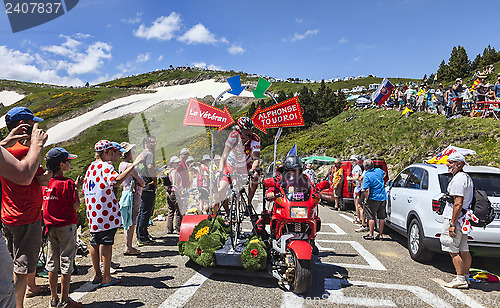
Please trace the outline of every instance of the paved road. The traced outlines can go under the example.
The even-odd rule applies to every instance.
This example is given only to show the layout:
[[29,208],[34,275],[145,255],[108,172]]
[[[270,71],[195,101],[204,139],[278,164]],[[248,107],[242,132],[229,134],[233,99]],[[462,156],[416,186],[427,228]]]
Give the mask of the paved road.
[[[142,247],[143,255],[139,257],[123,256],[123,233],[117,234],[113,260],[121,265],[115,275],[123,279],[121,285],[103,288],[96,288],[88,283],[93,273],[88,256],[77,260],[81,264],[80,273],[72,278],[71,296],[91,307],[280,307],[335,307],[360,306],[420,307],[500,307],[500,284],[474,284],[470,290],[448,290],[441,287],[441,282],[453,279],[454,271],[449,256],[439,254],[430,264],[421,264],[411,260],[407,251],[405,238],[387,229],[388,241],[365,241],[360,234],[354,232],[353,214],[334,211],[322,205],[319,212],[323,222],[322,232],[316,240],[321,251],[313,268],[313,285],[311,291],[301,298],[278,287],[275,279],[263,272],[251,273],[232,268],[201,268],[178,254],[175,237],[165,235],[165,222],[155,222],[152,231],[160,244],[156,246]],[[500,274],[500,266],[495,259],[474,258],[473,267],[482,268]],[[26,299],[27,307],[47,307],[49,296]],[[37,278],[39,283],[47,285],[47,279]]]

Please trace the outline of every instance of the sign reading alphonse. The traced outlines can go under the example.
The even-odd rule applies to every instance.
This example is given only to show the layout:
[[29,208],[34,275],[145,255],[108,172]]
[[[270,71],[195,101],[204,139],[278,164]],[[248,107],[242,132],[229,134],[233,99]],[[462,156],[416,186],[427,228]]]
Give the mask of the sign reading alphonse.
[[280,103],[261,110],[260,104],[252,117],[255,127],[267,134],[266,128],[277,127],[288,127],[305,126],[302,113],[300,106],[298,97],[294,97]]
[[232,117],[226,107],[225,105],[223,111],[210,105],[197,100],[191,97],[190,99],[183,122],[183,126],[195,126],[212,127],[216,127],[222,130],[226,128],[235,123],[234,119]]

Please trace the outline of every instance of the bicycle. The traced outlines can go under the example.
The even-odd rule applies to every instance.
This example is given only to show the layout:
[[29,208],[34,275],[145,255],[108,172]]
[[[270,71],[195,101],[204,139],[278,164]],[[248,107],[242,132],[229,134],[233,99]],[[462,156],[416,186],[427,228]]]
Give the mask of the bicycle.
[[[229,204],[229,221],[230,233],[229,235],[232,248],[235,249],[237,245],[237,240],[241,235],[241,227],[245,217],[249,217],[252,224],[252,231],[255,232],[255,223],[258,217],[252,204],[248,203],[248,197],[244,185],[246,185],[251,175],[245,176],[241,174],[226,174],[229,184],[229,186],[226,195],[225,201],[228,200]],[[218,217],[223,206],[219,206],[214,218]],[[241,188],[238,189],[235,184],[241,184]],[[215,219],[214,219],[210,228],[211,232]]]

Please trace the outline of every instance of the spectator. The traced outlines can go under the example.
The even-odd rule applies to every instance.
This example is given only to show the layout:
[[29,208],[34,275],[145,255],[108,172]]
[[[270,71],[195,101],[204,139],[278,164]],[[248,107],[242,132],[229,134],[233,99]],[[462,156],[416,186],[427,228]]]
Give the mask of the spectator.
[[452,88],[454,95],[453,105],[452,109],[452,113],[458,113],[462,111],[463,95],[463,91],[462,80],[461,78],[457,78],[455,83],[452,87]]
[[[141,205],[141,199],[142,189],[146,184],[143,178],[139,174],[136,168],[134,167],[127,178],[126,177],[122,184],[123,188],[121,197],[119,203],[122,216],[126,244],[124,252],[124,255],[139,255],[142,253],[132,245],[133,237],[139,214]],[[119,165],[119,173],[123,173],[129,166],[133,164],[133,160],[135,144],[130,144],[126,142],[122,142],[120,145],[125,151],[122,156],[123,160]]]
[[[180,206],[184,197],[185,192],[182,188],[182,178],[179,173],[178,170],[181,160],[178,156],[172,156],[170,160],[170,165],[171,167],[169,171],[167,189],[167,202],[168,206],[167,227],[167,233],[171,234],[174,233],[179,234],[182,218],[182,214],[180,210]],[[174,218],[175,220],[175,226],[174,223]]]
[[334,194],[335,210],[340,210],[340,206],[342,195],[343,184],[344,176],[344,172],[342,168],[341,167],[341,163],[339,159],[335,159],[334,164],[334,168],[335,168],[333,184]]
[[[2,207],[1,216],[8,248],[14,262],[15,290],[16,303],[17,307],[23,307],[24,296],[30,297],[49,294],[49,288],[36,285],[35,280],[36,269],[41,242],[42,232],[41,222],[42,194],[41,186],[46,186],[53,173],[48,170],[45,170],[40,166],[29,184],[19,185],[5,177],[1,177],[2,191]],[[11,154],[19,161],[26,157],[30,150],[32,135],[28,133],[33,129],[36,122],[44,120],[35,116],[27,107],[14,107],[5,115],[6,125],[10,132],[8,139],[4,144],[12,145],[6,149]],[[11,134],[13,130],[24,132],[25,138],[16,137]],[[22,125],[21,129],[17,128]]]
[[498,77],[497,80],[496,84],[494,86],[494,92],[495,100],[498,102],[500,102],[500,77]]
[[443,85],[444,84],[440,83],[434,94],[436,98],[436,103],[437,113],[439,114],[443,114],[444,112],[445,101],[444,94]]
[[[82,307],[82,303],[72,300],[69,296],[70,281],[76,253],[77,227],[78,221],[77,216],[77,212],[80,207],[80,203],[78,195],[78,191],[81,187],[81,177],[77,178],[76,183],[71,179],[64,177],[64,172],[68,172],[71,168],[70,160],[78,157],[70,154],[63,148],[57,147],[48,151],[46,155],[46,166],[53,174],[48,186],[44,187],[43,194],[43,215],[44,223],[47,229],[48,239],[46,270],[48,271],[50,292],[51,294],[50,307]],[[61,299],[59,299],[57,289],[58,275],[59,271],[61,274]]]
[[136,232],[137,240],[139,246],[148,245],[155,245],[156,243],[149,234],[148,229],[150,218],[153,214],[156,196],[157,180],[155,166],[155,158],[154,154],[156,149],[156,137],[148,135],[143,138],[143,150],[141,153],[145,158],[142,162],[141,175],[145,182],[145,186],[142,190],[141,197],[141,209],[139,214]]
[[488,83],[484,86],[489,90],[487,90],[486,99],[488,101],[493,101],[495,100],[495,96],[494,85]]
[[469,288],[468,278],[472,260],[468,245],[468,235],[462,233],[459,218],[463,215],[461,210],[468,210],[473,198],[473,182],[469,175],[462,170],[465,164],[465,159],[463,155],[459,153],[453,153],[449,155],[447,162],[448,171],[453,174],[453,177],[448,185],[447,192],[454,199],[453,203],[447,202],[443,214],[443,227],[440,239],[442,250],[450,253],[457,276],[450,282],[443,285],[448,288]]
[[479,102],[485,101],[486,100],[486,96],[488,91],[488,87],[486,87],[485,80],[486,76],[482,75],[480,75],[479,77],[478,75],[479,83],[474,87],[475,101],[476,103]]
[[446,104],[445,107],[445,113],[446,117],[450,117],[452,114],[452,109],[454,102],[455,95],[453,91],[453,86],[450,85],[445,93],[445,96],[444,96]]
[[180,152],[180,157],[181,161],[177,170],[179,173],[181,177],[182,181],[182,189],[186,190],[186,191],[190,189],[189,172],[188,165],[187,161],[189,157],[189,149],[187,148],[183,148]]
[[201,199],[200,208],[201,212],[208,213],[209,209],[209,183],[211,182],[209,169],[211,158],[210,160],[210,156],[205,154],[202,158],[202,163],[200,166],[200,170],[199,179],[201,176],[201,181],[198,182],[198,188],[200,195],[200,201]]
[[[47,134],[38,128],[38,124],[34,124],[31,135],[28,137],[27,130],[30,125],[26,124],[20,124],[16,127],[10,130],[9,136],[1,142],[0,153],[0,176],[4,179],[8,180],[18,185],[29,185],[32,181],[40,165],[40,158],[43,146],[47,138]],[[13,254],[11,245],[8,249],[4,239],[3,232],[0,227],[0,303],[0,307],[15,307],[17,303],[19,308],[23,306],[24,294],[26,287],[26,278],[23,285],[18,279],[14,285],[13,273],[18,278],[23,276],[14,273],[13,259],[12,258]],[[20,160],[4,149],[3,145],[8,144],[13,140],[23,142],[26,138],[31,138],[30,147],[26,155]],[[4,214],[4,210],[2,206],[2,221]],[[31,242],[27,239],[26,242]]]
[[312,184],[316,183],[315,182],[315,173],[313,169],[312,168],[312,164],[307,162],[306,167],[303,173],[309,178]]
[[349,181],[354,181],[354,189],[353,196],[357,219],[353,222],[357,224],[362,224],[363,210],[361,205],[359,201],[360,201],[361,184],[360,179],[362,172],[361,168],[359,165],[359,161],[357,155],[352,155],[350,158],[352,168],[351,172],[351,176],[346,178]]
[[[366,215],[369,222],[369,234],[362,237],[367,240],[383,239],[384,220],[386,217],[386,205],[387,195],[386,195],[384,179],[385,173],[381,168],[374,168],[373,160],[368,159],[363,162],[363,164],[366,171],[363,181],[363,187],[365,190],[366,208]],[[375,220],[377,217],[379,224],[379,233],[375,238],[374,236]]]
[[[121,154],[126,151],[117,143],[106,140],[100,140],[95,145],[95,156],[96,160],[89,166],[87,170],[83,188],[85,196],[87,218],[90,231],[91,257],[94,273],[93,284],[99,284],[102,286],[111,286],[119,283],[120,279],[112,277],[110,273],[112,253],[112,247],[114,244],[114,238],[117,230],[122,224],[122,219],[120,210],[112,187],[118,187],[129,176],[132,171],[139,163],[145,159],[145,154],[140,154],[120,175],[116,172],[112,163],[120,160]],[[100,267],[100,261],[102,257],[103,271]]]

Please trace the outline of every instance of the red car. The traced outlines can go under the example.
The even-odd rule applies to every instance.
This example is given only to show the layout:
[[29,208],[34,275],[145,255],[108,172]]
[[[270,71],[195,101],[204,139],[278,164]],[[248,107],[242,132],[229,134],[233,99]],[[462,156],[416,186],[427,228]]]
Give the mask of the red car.
[[[344,202],[341,203],[341,209],[344,210],[346,209],[346,203],[354,203],[353,194],[355,185],[353,181],[347,181],[346,178],[351,176],[352,166],[351,161],[342,161],[341,167],[344,171],[344,177],[342,195]],[[322,181],[320,183],[325,181],[329,182],[330,186],[329,188],[321,191],[320,193],[322,201],[330,202],[334,202],[334,190],[333,181],[335,169],[333,166],[326,178]],[[389,179],[387,165],[385,161],[380,159],[373,160],[375,168],[380,168],[385,172],[384,181],[386,184]],[[359,161],[359,166],[363,169],[362,161]]]

